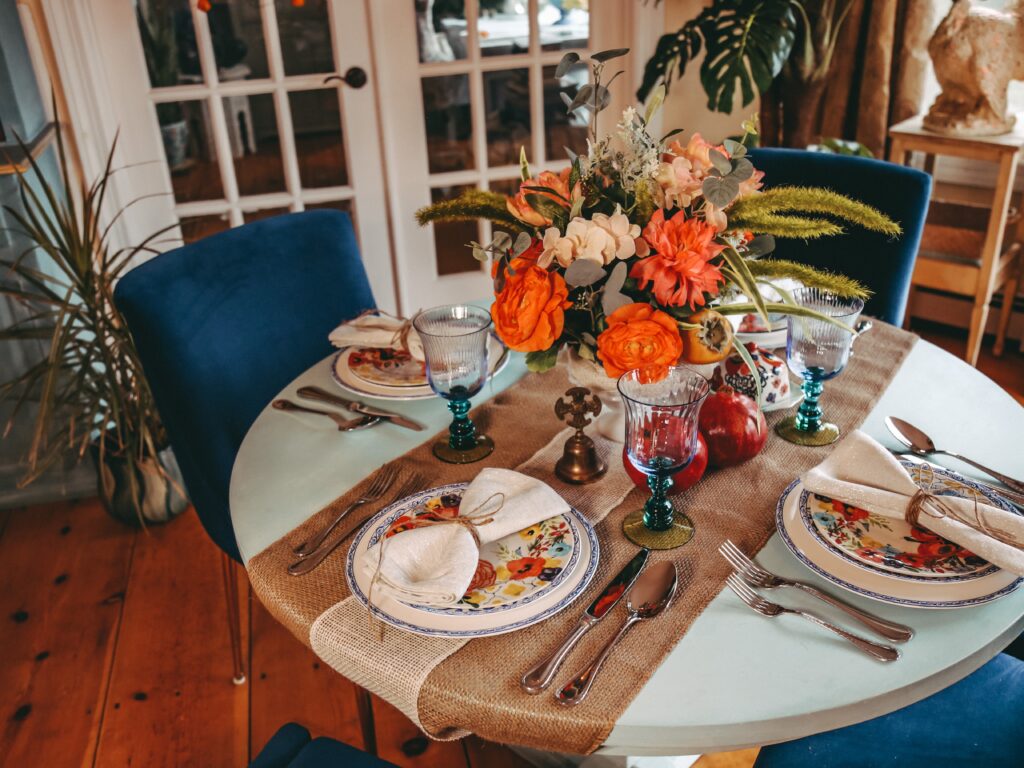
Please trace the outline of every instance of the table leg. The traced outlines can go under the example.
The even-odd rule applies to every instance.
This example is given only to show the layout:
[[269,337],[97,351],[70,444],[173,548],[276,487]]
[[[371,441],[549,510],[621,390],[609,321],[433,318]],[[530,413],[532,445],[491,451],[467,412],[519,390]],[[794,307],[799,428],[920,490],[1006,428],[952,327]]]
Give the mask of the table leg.
[[1013,309],[1014,302],[1019,288],[1022,269],[1022,263],[1024,263],[1024,245],[1017,243],[1018,249],[1010,276],[1003,286],[1003,301],[998,324],[996,338],[992,353],[998,357],[1003,354],[1006,336]]

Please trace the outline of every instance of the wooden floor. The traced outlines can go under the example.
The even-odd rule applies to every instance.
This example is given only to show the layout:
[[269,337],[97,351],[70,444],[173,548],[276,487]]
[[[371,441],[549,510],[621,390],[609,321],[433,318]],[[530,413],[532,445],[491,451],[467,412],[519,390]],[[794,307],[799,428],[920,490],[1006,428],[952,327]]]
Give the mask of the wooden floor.
[[[114,523],[93,499],[0,512],[0,767],[125,766],[244,766],[281,723],[298,720],[314,733],[361,745],[352,685],[328,668],[269,616],[254,599],[243,601],[248,685],[233,686],[218,554],[191,511],[169,525],[138,532]],[[399,766],[450,768],[517,768],[526,764],[505,748],[475,739],[448,743],[429,742],[407,719],[383,701],[373,701],[378,753]],[[1015,348],[998,360],[985,349],[979,366],[1024,403],[1024,359]],[[703,757],[700,768],[750,768],[757,750]],[[958,341],[920,328],[930,340],[953,347]],[[249,587],[240,573],[243,596]]]

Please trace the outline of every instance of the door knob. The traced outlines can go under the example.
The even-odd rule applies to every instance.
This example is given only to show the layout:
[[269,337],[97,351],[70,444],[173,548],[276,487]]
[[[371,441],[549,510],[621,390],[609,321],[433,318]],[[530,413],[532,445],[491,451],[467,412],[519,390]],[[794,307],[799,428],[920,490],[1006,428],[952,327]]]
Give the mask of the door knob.
[[334,81],[339,81],[344,83],[354,89],[359,89],[366,85],[368,81],[368,77],[364,69],[360,67],[352,67],[347,70],[343,76],[336,74],[325,77],[324,84]]

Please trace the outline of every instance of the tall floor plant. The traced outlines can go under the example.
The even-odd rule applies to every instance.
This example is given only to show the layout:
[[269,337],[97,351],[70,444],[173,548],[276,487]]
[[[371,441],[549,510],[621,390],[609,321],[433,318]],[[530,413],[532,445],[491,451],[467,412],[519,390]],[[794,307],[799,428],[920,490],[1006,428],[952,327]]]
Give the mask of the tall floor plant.
[[[0,398],[15,401],[3,435],[9,434],[16,417],[29,402],[37,405],[32,437],[26,458],[27,470],[18,485],[30,484],[70,452],[79,459],[92,452],[98,468],[100,494],[110,513],[122,520],[143,522],[168,519],[182,510],[186,503],[173,456],[166,449],[166,438],[129,332],[113,301],[113,286],[140,253],[153,252],[154,243],[174,225],[158,230],[136,246],[114,247],[110,239],[115,225],[132,203],[106,217],[104,209],[114,172],[115,138],[100,176],[76,189],[71,179],[62,133],[58,124],[56,142],[60,171],[59,183],[53,184],[19,138],[29,168],[17,173],[21,207],[4,206],[14,230],[29,242],[26,250],[0,260],[0,291],[26,308],[25,316],[0,332],[0,342],[39,339],[50,344],[47,356],[0,386]],[[45,270],[35,260],[46,261]]]

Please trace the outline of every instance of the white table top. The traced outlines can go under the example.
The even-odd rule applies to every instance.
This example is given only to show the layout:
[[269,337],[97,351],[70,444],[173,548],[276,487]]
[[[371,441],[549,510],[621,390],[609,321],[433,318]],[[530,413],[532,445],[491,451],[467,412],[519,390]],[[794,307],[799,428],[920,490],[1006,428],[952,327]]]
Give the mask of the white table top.
[[[787,740],[869,719],[896,710],[952,684],[988,661],[1024,629],[1024,593],[1024,588],[992,604],[951,611],[934,611],[885,605],[852,594],[843,597],[878,614],[912,626],[917,631],[896,664],[882,665],[853,650],[841,640],[793,616],[769,620],[750,611],[727,590],[714,599],[619,719],[601,751],[608,754],[677,755],[726,750]],[[388,460],[396,458],[424,440],[424,435],[389,425],[341,436],[323,417],[285,414],[267,408],[250,429],[236,459],[230,489],[231,514],[241,554],[247,561]],[[883,425],[884,415],[898,415],[926,429],[940,447],[948,447],[1016,477],[1024,477],[1024,453],[1018,442],[1024,431],[1024,409],[996,384],[954,356],[920,340],[862,428],[889,447],[898,447]],[[812,583],[826,584],[792,557],[775,534],[757,557],[768,569]],[[405,403],[386,403],[438,431],[447,425],[450,415],[437,399]],[[521,357],[517,355],[481,394],[478,401],[493,396],[526,373]],[[281,394],[292,397],[297,387],[310,384],[333,388],[326,361],[309,369]],[[788,590],[786,603],[814,602],[802,594]],[[948,466],[967,475],[989,479],[949,459]],[[841,377],[828,386],[842,386]]]

